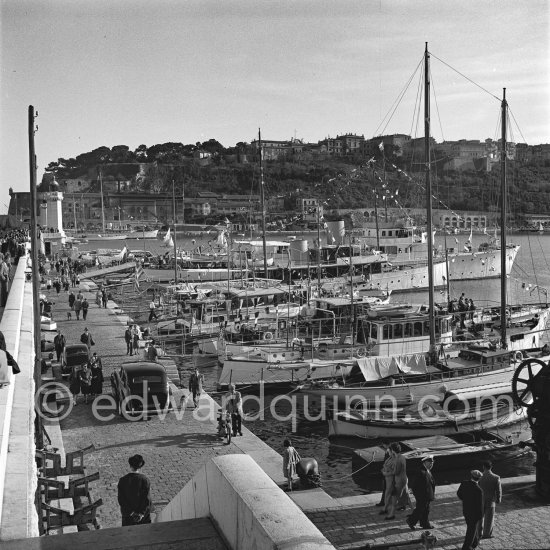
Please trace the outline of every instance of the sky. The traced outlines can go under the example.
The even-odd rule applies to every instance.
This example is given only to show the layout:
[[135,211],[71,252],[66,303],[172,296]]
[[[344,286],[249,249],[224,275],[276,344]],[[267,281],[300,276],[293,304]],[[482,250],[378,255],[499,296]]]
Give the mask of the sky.
[[37,111],[35,142],[39,182],[46,166],[59,158],[71,158],[101,146],[128,145],[133,151],[137,146],[169,142],[193,143],[215,138],[226,147],[256,138],[260,127],[264,139],[286,140],[295,137],[310,143],[345,133],[363,134],[367,139],[380,134],[403,133],[421,136],[424,128],[416,106],[420,64],[427,41],[431,55],[432,97],[432,136],[438,140],[499,138],[499,100],[505,87],[512,118],[509,140],[531,144],[550,143],[550,1],[544,0],[95,0],[0,0],[0,163],[0,213],[5,213],[9,202],[8,187],[21,192],[29,189],[28,105]]

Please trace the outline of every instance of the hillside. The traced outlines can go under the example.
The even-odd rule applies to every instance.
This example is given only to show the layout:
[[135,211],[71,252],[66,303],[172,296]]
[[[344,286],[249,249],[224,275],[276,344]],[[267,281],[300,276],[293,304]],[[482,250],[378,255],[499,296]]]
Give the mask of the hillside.
[[[100,170],[104,181],[129,181],[129,192],[171,192],[173,182],[178,189],[184,187],[186,196],[191,197],[202,191],[229,194],[259,194],[259,169],[257,160],[247,144],[239,143],[233,148],[225,148],[214,139],[200,144],[165,143],[148,147],[142,144],[134,151],[123,145],[99,148],[70,159],[61,158],[49,164],[47,170],[53,172],[60,183],[68,179],[79,179],[92,190],[98,190],[98,175]],[[284,196],[286,209],[294,210],[297,198],[319,198],[325,203],[327,209],[372,207],[376,193],[381,206],[386,195],[388,206],[422,207],[424,203],[423,172],[413,172],[402,157],[376,158],[373,166],[361,158],[315,157],[306,151],[292,157],[264,163],[265,196]],[[434,207],[462,210],[490,211],[498,209],[500,190],[500,169],[497,165],[492,172],[442,172],[439,162],[434,165],[433,176],[434,195],[440,200]],[[550,211],[550,166],[522,165],[513,161],[508,171],[509,200],[515,214],[546,213]],[[198,149],[212,155],[207,159],[196,159],[193,155]]]

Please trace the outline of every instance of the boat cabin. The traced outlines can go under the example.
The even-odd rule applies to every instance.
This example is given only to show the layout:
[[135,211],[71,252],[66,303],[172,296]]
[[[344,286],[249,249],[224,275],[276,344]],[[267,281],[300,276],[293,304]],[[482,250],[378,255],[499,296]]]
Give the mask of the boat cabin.
[[[374,316],[370,315],[358,319],[357,332],[357,342],[366,344],[370,351],[370,355],[378,355],[387,356],[397,354],[421,353],[427,351],[429,347],[430,331],[428,313],[404,312],[395,314],[381,315]],[[435,335],[439,344],[451,344],[452,340],[451,315],[435,315]]]

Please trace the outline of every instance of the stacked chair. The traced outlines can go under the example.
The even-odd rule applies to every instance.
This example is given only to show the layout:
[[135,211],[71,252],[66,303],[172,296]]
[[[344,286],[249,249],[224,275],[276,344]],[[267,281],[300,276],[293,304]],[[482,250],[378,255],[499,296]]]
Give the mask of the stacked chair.
[[[64,457],[55,450],[37,450],[36,455],[39,470],[37,500],[37,506],[40,519],[40,534],[60,534],[100,528],[96,515],[97,510],[102,504],[102,498],[94,500],[91,493],[91,484],[99,479],[99,472],[86,476],[84,461],[84,455],[94,449],[93,445],[83,449],[69,453]],[[61,464],[64,458],[65,467]]]

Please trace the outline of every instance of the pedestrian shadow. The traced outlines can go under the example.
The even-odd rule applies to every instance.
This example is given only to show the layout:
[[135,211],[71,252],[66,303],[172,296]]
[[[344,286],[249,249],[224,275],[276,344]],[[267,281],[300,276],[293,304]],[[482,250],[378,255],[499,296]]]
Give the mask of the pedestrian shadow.
[[145,439],[141,438],[131,441],[98,447],[97,450],[105,450],[111,448],[133,447],[145,445],[150,445],[163,448],[168,447],[174,447],[195,449],[206,448],[210,449],[217,445],[221,446],[225,445],[225,441],[215,434],[208,434],[197,432],[196,433],[165,435],[154,438]]

